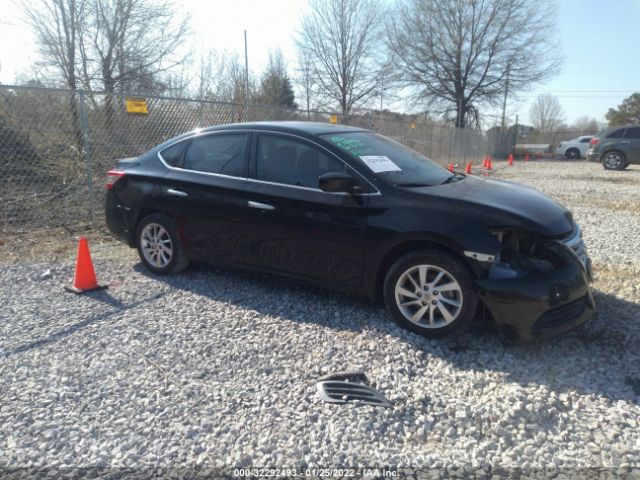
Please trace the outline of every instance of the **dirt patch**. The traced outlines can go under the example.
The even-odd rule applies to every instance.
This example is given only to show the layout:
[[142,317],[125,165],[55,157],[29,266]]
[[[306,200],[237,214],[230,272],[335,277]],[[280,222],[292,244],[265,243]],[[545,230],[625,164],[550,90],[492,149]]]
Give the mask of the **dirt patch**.
[[55,227],[34,229],[27,232],[15,231],[3,232],[0,241],[0,264],[10,265],[27,261],[31,263],[49,263],[63,262],[74,258],[77,250],[78,239],[82,236],[88,239],[91,251],[111,250],[121,245],[126,248],[106,231],[106,227],[90,227],[86,226],[73,230]]
[[[640,180],[633,177],[626,177],[622,176],[618,177],[607,177],[591,176],[570,175],[561,177],[565,180],[589,181],[610,183],[628,185],[640,185]],[[624,171],[622,174],[624,175]]]

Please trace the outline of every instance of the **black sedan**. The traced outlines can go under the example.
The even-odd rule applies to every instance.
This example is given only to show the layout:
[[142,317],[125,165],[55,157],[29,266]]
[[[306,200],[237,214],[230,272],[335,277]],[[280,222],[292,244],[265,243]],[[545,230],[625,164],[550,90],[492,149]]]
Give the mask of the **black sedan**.
[[383,299],[393,319],[402,326],[429,338],[461,331],[485,308],[509,341],[539,339],[559,334],[587,321],[595,309],[590,285],[591,269],[582,236],[569,211],[541,193],[518,184],[449,172],[420,154],[388,138],[363,129],[337,125],[297,122],[273,122],[225,125],[190,132],[159,145],[138,158],[121,160],[108,174],[106,210],[107,228],[117,237],[138,251],[144,266],[158,274],[171,274],[186,268],[190,261],[201,261],[266,271],[337,290]]

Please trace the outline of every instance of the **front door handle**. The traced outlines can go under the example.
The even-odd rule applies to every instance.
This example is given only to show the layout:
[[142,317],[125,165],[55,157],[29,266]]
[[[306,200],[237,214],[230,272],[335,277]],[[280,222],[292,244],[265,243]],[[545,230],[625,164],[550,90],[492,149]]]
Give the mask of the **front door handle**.
[[629,141],[622,141],[620,143],[626,144],[631,142]]
[[185,192],[179,190],[171,189],[167,189],[166,192],[167,194],[180,197],[188,197],[188,194]]
[[276,208],[275,207],[269,204],[258,202],[252,201],[248,201],[248,205],[250,208],[254,208],[262,210],[273,210]]

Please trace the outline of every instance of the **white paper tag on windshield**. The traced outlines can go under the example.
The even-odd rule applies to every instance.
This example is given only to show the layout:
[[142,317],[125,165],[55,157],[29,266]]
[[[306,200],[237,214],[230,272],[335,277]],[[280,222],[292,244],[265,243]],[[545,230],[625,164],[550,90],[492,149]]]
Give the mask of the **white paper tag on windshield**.
[[360,156],[361,160],[375,173],[387,172],[398,171],[402,170],[386,156]]

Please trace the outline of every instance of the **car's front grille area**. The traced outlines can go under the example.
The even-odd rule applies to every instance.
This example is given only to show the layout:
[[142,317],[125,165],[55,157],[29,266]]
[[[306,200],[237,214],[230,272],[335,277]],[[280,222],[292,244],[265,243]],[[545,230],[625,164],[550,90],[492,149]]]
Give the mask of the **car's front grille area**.
[[582,315],[586,307],[587,301],[587,296],[585,296],[561,306],[552,309],[543,314],[536,322],[533,327],[533,331],[537,331],[555,327],[572,321]]

